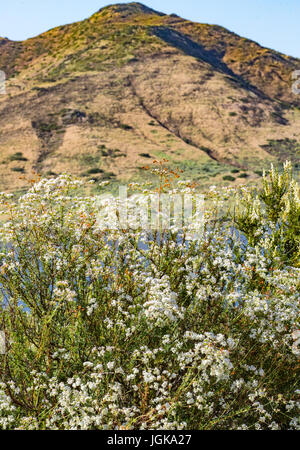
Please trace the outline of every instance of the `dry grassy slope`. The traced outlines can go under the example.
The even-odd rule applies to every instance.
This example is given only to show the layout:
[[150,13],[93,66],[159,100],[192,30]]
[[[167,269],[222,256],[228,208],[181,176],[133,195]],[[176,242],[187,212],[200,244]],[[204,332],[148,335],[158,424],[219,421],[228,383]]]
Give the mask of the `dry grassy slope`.
[[[35,38],[22,42],[0,39],[0,68],[8,73],[7,94],[0,96],[0,189],[21,189],[26,183],[20,176],[29,174],[33,168],[44,174],[57,174],[66,170],[84,177],[131,179],[139,176],[139,168],[155,157],[167,157],[173,164],[183,168],[188,176],[199,179],[204,184],[220,181],[233,170],[247,171],[250,179],[255,179],[254,171],[264,165],[267,160],[275,160],[291,157],[296,163],[299,159],[300,125],[299,97],[291,97],[290,74],[300,61],[263,48],[220,27],[192,23],[177,17],[160,14],[137,3],[104,8],[87,20],[51,30]],[[244,182],[237,174],[235,183]]]

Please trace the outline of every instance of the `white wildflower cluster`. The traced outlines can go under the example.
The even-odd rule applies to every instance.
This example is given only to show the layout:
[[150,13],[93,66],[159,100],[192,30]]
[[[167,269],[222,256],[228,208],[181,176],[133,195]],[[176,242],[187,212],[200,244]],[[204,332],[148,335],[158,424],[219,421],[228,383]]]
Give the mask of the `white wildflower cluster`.
[[60,301],[68,302],[73,303],[76,296],[76,292],[70,289],[68,283],[68,281],[57,281],[56,286],[53,291],[54,298]]
[[161,279],[151,277],[145,280],[145,285],[148,285],[147,299],[143,305],[145,316],[150,320],[162,325],[164,324],[166,320],[175,321],[179,318],[184,318],[184,308],[179,308],[176,301],[177,297],[177,294],[171,290],[170,284],[168,276],[164,275]]

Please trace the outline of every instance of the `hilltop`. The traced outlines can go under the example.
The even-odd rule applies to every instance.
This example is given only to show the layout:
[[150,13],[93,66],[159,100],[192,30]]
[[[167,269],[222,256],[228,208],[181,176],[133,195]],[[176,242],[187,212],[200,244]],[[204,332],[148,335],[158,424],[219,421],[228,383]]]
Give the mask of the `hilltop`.
[[188,177],[197,179],[204,184],[224,182],[223,178],[238,183],[259,178],[261,168],[270,162],[281,162],[288,158],[298,165],[300,153],[300,97],[293,94],[291,88],[291,73],[300,68],[299,60],[269,49],[218,26],[191,22],[175,15],[167,15],[153,10],[139,3],[109,5],[83,21],[55,28],[21,43],[0,37],[0,67],[7,75],[7,95],[0,95],[0,182],[2,190],[13,190],[25,188],[27,182],[19,176],[27,176],[33,169],[44,175],[53,175],[67,171],[85,178],[127,180],[140,178],[140,168],[153,158],[165,157],[174,165],[184,170]]

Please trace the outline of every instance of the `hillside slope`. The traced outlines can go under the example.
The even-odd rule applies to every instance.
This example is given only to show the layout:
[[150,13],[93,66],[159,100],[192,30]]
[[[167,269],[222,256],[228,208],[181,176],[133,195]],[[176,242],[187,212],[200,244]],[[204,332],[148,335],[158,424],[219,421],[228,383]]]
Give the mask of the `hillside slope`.
[[154,158],[165,157],[184,170],[187,176],[200,180],[203,184],[220,182],[229,175],[238,183],[258,176],[259,169],[269,161],[282,161],[289,157],[297,165],[300,158],[300,97],[291,93],[291,72],[300,68],[300,60],[266,49],[219,26],[193,23],[176,16],[159,13],[138,3],[108,6],[84,21],[56,28],[20,43],[0,38],[0,69],[7,73],[7,94],[0,97],[0,189],[23,189],[27,183],[21,176],[30,174],[33,169],[42,174],[52,175],[67,171],[86,178],[127,180],[139,177],[139,168]]

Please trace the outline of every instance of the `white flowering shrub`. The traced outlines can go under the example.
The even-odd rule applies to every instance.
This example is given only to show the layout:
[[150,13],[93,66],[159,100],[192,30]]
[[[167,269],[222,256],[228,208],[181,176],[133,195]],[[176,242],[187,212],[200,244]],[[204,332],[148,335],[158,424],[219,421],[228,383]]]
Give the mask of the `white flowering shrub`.
[[283,174],[279,174],[272,165],[268,178],[264,172],[263,183],[263,188],[258,192],[255,190],[247,190],[238,195],[236,202],[239,206],[235,218],[236,225],[247,237],[251,245],[255,246],[260,240],[265,239],[269,242],[268,253],[272,253],[273,257],[278,256],[283,262],[295,265],[300,267],[300,203],[299,186],[292,174],[292,167],[290,162],[285,162]]
[[[99,206],[98,199],[75,194],[80,182],[66,175],[37,182],[18,202],[1,193],[0,262],[0,281],[1,297],[0,324],[6,339],[5,353],[0,355],[0,429],[268,429],[300,429],[300,423],[300,350],[298,346],[300,301],[299,288],[299,224],[294,217],[299,211],[299,188],[290,176],[290,169],[286,166],[282,176],[272,170],[270,183],[266,175],[262,193],[244,192],[240,210],[235,212],[235,225],[216,213],[233,192],[216,193],[213,189],[207,194],[204,231],[192,240],[187,240],[185,228],[165,230],[163,239],[136,227],[119,230],[99,229],[99,216],[108,218],[113,215],[108,201]],[[193,185],[181,189],[190,191]]]

